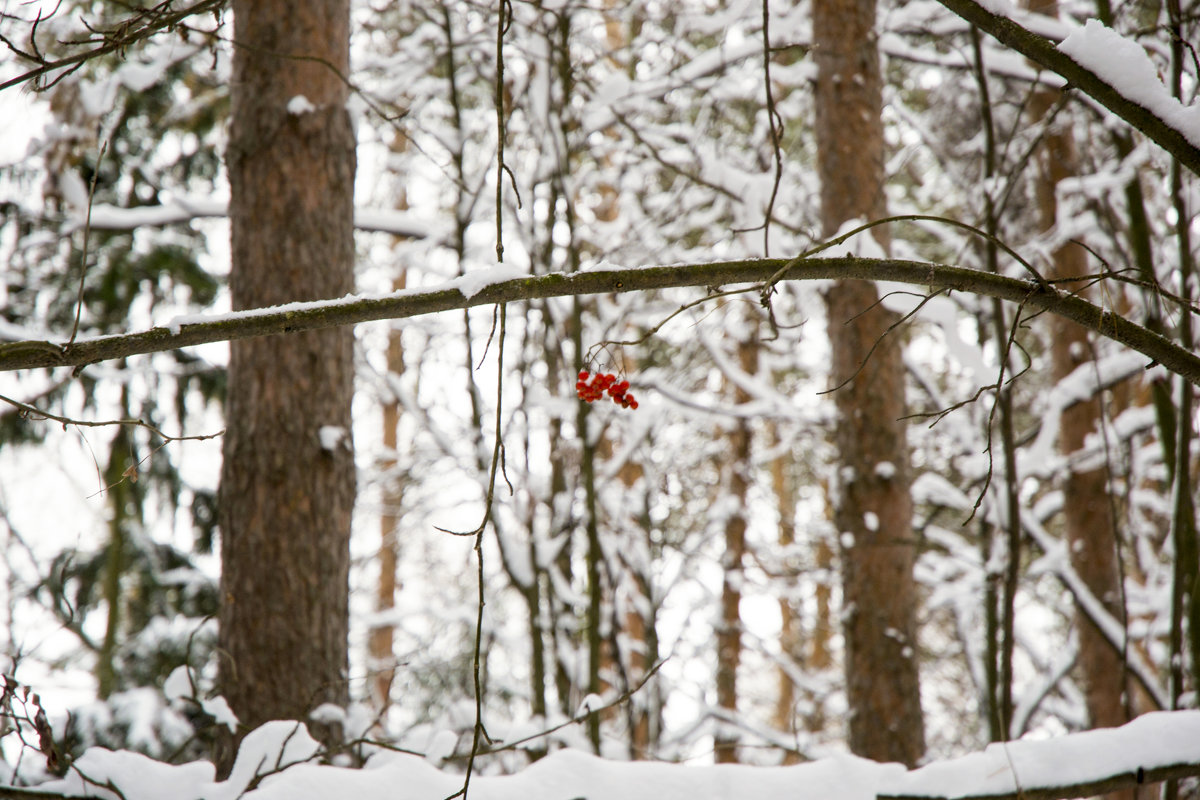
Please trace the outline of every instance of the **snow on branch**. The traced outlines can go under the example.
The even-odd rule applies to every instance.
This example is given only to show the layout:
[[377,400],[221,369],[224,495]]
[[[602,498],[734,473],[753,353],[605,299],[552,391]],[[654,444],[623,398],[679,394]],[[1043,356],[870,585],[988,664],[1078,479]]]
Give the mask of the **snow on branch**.
[[761,259],[600,270],[518,277],[508,268],[477,271],[438,287],[403,291],[379,296],[350,296],[334,300],[304,302],[225,314],[182,317],[146,331],[84,339],[65,346],[41,339],[0,344],[0,372],[42,367],[81,366],[102,361],[220,341],[309,331],[384,319],[399,319],[476,306],[543,298],[704,286],[712,292],[722,285],[750,284],[749,292],[780,280],[814,280],[847,279],[900,282],[941,291],[968,292],[1015,302],[1027,309],[1055,313],[1147,356],[1151,363],[1157,363],[1200,387],[1200,356],[1137,324],[1070,293],[1058,290],[1043,280],[1024,280],[976,270],[917,261],[848,256],[831,258]]
[[[996,12],[1014,8],[1007,3],[994,0],[984,3],[973,0],[940,0],[943,6],[962,18],[976,25],[1002,43],[1063,78],[1071,85],[1095,100],[1158,144],[1194,174],[1200,175],[1200,148],[1182,131],[1171,125],[1148,107],[1144,98],[1140,96],[1135,99],[1109,83],[1044,37],[1027,29],[1012,18]],[[1077,46],[1069,49],[1078,56],[1082,49]],[[1200,131],[1189,131],[1195,137],[1200,137]]]
[[1148,713],[1119,728],[1091,730],[1045,741],[1020,741],[988,745],[988,749],[959,758],[933,763],[905,774],[877,795],[882,800],[1019,800],[1061,800],[1092,796],[1165,780],[1200,776],[1200,710]]
[[[76,209],[77,218],[69,223],[68,230],[83,228],[86,223],[92,231],[124,231],[147,227],[155,227],[187,222],[194,219],[226,217],[228,212],[228,198],[212,198],[184,198],[154,206],[122,207],[109,204],[98,204],[92,207],[89,220],[85,209]],[[378,208],[357,208],[355,212],[355,227],[362,231],[385,233],[417,239],[440,236],[433,221],[420,219],[410,212]]]

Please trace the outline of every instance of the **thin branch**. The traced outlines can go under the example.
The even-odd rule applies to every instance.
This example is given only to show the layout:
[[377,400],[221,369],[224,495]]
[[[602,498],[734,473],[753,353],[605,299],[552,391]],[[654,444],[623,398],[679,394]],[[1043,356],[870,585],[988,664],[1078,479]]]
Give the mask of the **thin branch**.
[[84,303],[85,283],[88,261],[93,206],[95,193],[104,157],[107,151],[109,142],[106,140],[100,147],[96,158],[96,162],[89,188],[87,198],[87,204],[82,235],[79,276],[74,319],[71,335],[66,347],[75,341],[77,337]]
[[645,674],[637,684],[605,704],[595,708],[588,707],[586,711],[554,726],[511,742],[487,749],[483,754],[492,754],[517,748],[532,741],[546,737],[568,726],[581,723],[594,716],[626,703],[651,680],[661,667],[667,662],[665,658],[652,666]]
[[167,442],[193,440],[197,441],[211,439],[223,435],[224,430],[209,434],[170,436],[152,424],[139,419],[133,418],[98,421],[76,419],[58,415],[45,411],[34,406],[0,394],[0,402],[14,406],[22,416],[39,420],[51,420],[61,423],[65,429],[69,426],[84,427],[135,426],[145,428]]

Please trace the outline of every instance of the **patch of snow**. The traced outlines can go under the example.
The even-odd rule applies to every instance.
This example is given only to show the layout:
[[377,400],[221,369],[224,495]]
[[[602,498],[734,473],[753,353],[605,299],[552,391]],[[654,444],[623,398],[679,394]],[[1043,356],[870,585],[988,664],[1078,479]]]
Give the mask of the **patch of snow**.
[[340,447],[344,447],[348,441],[348,432],[344,427],[338,426],[327,425],[319,427],[318,435],[322,449],[328,452],[334,452]]
[[978,4],[989,12],[998,16],[1011,17],[1014,15],[1017,9],[1011,0],[977,0]]
[[163,693],[168,701],[193,697],[193,689],[187,666],[181,665],[173,670],[163,684]]
[[84,213],[88,207],[89,189],[80,176],[74,170],[65,170],[58,177],[58,185],[63,198],[69,206]]
[[425,757],[433,766],[438,766],[449,756],[454,752],[458,738],[454,732],[446,729],[442,729],[433,735],[426,748]]
[[213,718],[218,725],[225,725],[231,733],[235,733],[240,722],[223,696],[217,696],[199,700],[202,710]]
[[[194,762],[178,766],[166,764],[132,751],[113,751],[99,747],[91,747],[77,759],[66,777],[40,785],[38,790],[66,795],[84,796],[112,800],[157,800],[170,796],[169,792],[174,789],[179,797],[194,796],[196,787],[212,785],[215,779],[215,766],[208,762]],[[106,784],[120,788],[120,795],[109,789],[103,788]]]
[[286,107],[289,114],[294,115],[299,115],[312,112],[316,110],[316,106],[311,103],[305,95],[296,95],[289,100]]
[[469,272],[452,282],[452,286],[458,289],[465,299],[469,300],[485,289],[492,285],[506,281],[529,276],[527,272],[519,268],[503,265],[498,265],[488,269],[476,270]]
[[152,63],[127,62],[121,65],[117,72],[117,76],[122,84],[133,92],[143,92],[161,80],[165,70],[169,64],[164,62]]
[[605,704],[601,697],[595,694],[588,694],[583,699],[575,715],[576,718],[583,716],[602,707]]
[[311,711],[309,715],[309,719],[314,722],[322,724],[344,724],[347,715],[345,709],[333,703],[323,703]]
[[880,522],[878,515],[873,512],[868,511],[863,514],[863,524],[868,531],[874,532],[878,531]]

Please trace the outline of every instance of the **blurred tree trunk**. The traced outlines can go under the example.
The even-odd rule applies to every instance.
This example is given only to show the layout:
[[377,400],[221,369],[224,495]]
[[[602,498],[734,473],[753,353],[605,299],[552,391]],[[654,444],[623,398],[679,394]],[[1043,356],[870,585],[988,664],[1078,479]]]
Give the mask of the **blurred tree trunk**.
[[[911,527],[912,507],[905,425],[905,387],[901,344],[896,334],[884,335],[896,316],[879,305],[876,287],[868,282],[837,281],[827,292],[826,301],[838,419],[836,436],[839,458],[834,518],[842,547],[843,620],[851,750],[859,756],[914,765],[925,751],[915,639],[916,590],[912,574],[915,550]],[[816,109],[823,234],[833,236],[847,220],[880,217],[885,211],[880,72],[876,38],[874,0],[815,0],[813,14],[814,51],[818,67]]]
[[[382,440],[384,455],[377,468],[384,481],[380,522],[380,544],[377,553],[379,576],[376,588],[376,612],[382,615],[394,608],[396,592],[399,588],[397,574],[399,552],[398,529],[403,502],[405,476],[399,471],[398,432],[402,410],[399,397],[392,391],[384,400],[382,408]],[[395,676],[394,636],[395,624],[390,620],[381,620],[372,625],[368,637],[368,650],[372,704],[380,723],[385,722],[390,702],[390,692]],[[405,368],[401,330],[397,326],[389,331],[386,355],[389,381],[399,380]],[[402,270],[393,282],[393,291],[406,289],[406,271]]]
[[[1115,619],[1123,619],[1119,573],[1116,566],[1117,538],[1107,464],[1096,467],[1069,467],[1064,488],[1064,518],[1071,566]],[[1075,612],[1079,643],[1078,669],[1081,673],[1088,712],[1094,727],[1114,727],[1129,721],[1130,715],[1126,702],[1127,674],[1122,657],[1081,608]],[[1058,221],[1057,188],[1061,181],[1079,174],[1075,140],[1066,122],[1052,125],[1043,137],[1035,162],[1035,190],[1042,229],[1052,230]],[[1094,352],[1086,330],[1076,324],[1055,316],[1050,321],[1052,377],[1056,382],[1093,360]],[[1103,435],[1101,401],[1098,396],[1072,405],[1063,412],[1059,433],[1059,449],[1067,458],[1083,449],[1089,435]],[[1087,253],[1081,245],[1066,243],[1052,252],[1049,279],[1086,275],[1089,270]],[[1038,90],[1029,106],[1034,121],[1045,119],[1059,98],[1058,91]],[[1056,15],[1055,2],[1029,1],[1031,11]],[[1063,290],[1086,293],[1084,282],[1056,284]],[[1131,789],[1108,794],[1114,800],[1135,796]]]
[[[748,520],[748,491],[753,470],[752,455],[752,434],[748,419],[737,419],[728,434],[728,459],[723,460],[722,488],[730,502],[724,527],[723,581],[721,599],[721,613],[716,634],[717,651],[716,688],[718,707],[725,712],[725,718],[719,720],[715,740],[715,762],[720,763],[735,763],[739,762],[738,738],[729,720],[736,716],[738,709],[737,675],[742,653],[740,606],[745,573],[744,566]],[[757,374],[759,345],[756,318],[747,313],[744,324],[752,326],[749,338],[738,343],[738,367],[748,375]],[[741,385],[736,384],[733,393],[734,404],[746,404],[752,398]]]
[[[111,445],[109,459],[104,474],[110,516],[108,521],[109,539],[104,565],[103,592],[106,609],[105,635],[96,657],[97,696],[102,700],[108,699],[118,687],[120,683],[116,668],[118,645],[123,633],[126,615],[123,608],[122,578],[126,569],[127,531],[130,527],[139,528],[142,524],[143,492],[138,489],[136,472],[138,467],[134,439],[128,426],[119,426]],[[122,418],[132,418],[128,385],[122,387],[121,398]]]
[[[779,602],[781,618],[780,649],[783,661],[795,668],[804,664],[801,616],[796,603],[795,590],[800,580],[800,572],[795,560],[796,482],[791,473],[792,461],[784,448],[776,422],[769,422],[771,447],[780,452],[771,461],[770,468],[773,490],[779,515],[778,543],[783,557],[778,574],[783,580]],[[773,724],[779,731],[794,732],[796,728],[796,686],[788,669],[782,664],[778,670],[778,692]],[[785,752],[783,764],[799,763],[799,752]]]
[[[355,468],[350,435],[353,380],[353,331],[341,329],[238,341],[231,344],[219,518],[222,556],[219,685],[246,730],[272,719],[303,719],[319,703],[346,703],[349,537],[355,489]],[[237,310],[294,301],[341,297],[354,289],[353,201],[355,138],[346,108],[347,87],[335,70],[348,74],[349,0],[234,0],[235,40],[232,87],[232,119],[227,157],[231,188],[232,306]],[[232,765],[232,742],[225,742],[218,756],[224,770]]]

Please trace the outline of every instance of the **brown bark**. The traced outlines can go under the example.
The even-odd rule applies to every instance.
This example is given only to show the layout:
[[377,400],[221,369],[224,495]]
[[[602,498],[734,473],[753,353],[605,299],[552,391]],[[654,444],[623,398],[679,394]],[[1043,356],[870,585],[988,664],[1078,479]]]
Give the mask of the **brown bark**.
[[[347,702],[348,545],[356,472],[350,439],[354,336],[349,328],[235,342],[231,346],[220,516],[222,562],[219,685],[246,730],[271,719],[304,719],[317,704]],[[348,71],[349,9],[348,0],[236,0],[231,125],[227,159],[231,185],[232,299],[234,310],[295,301],[338,297],[353,291],[353,195],[356,143],[345,104],[348,90],[333,69]],[[301,94],[316,108],[305,113],[288,113],[288,102]],[[225,748],[219,758],[227,770],[233,752]],[[327,440],[334,429],[345,431],[340,443]]]
[[[395,607],[395,596],[399,586],[397,578],[398,556],[398,529],[403,498],[403,479],[397,472],[398,429],[401,413],[400,400],[395,395],[386,398],[382,408],[382,443],[385,454],[379,465],[380,474],[386,476],[383,491],[383,512],[380,517],[380,542],[377,557],[380,572],[376,588],[376,612],[387,612]],[[372,626],[368,638],[368,652],[371,671],[371,700],[381,723],[385,720],[390,703],[390,691],[395,678],[394,655],[394,623],[384,622]],[[390,375],[399,376],[405,370],[401,331],[393,328],[388,335],[387,368]],[[400,291],[406,287],[406,273],[402,271],[393,283],[393,290]]]
[[[1106,465],[1086,470],[1071,468],[1065,479],[1063,513],[1071,565],[1088,587],[1114,617],[1121,620],[1119,575],[1116,564],[1117,530],[1108,491],[1109,475]],[[1082,609],[1075,610],[1079,641],[1078,665],[1091,722],[1096,728],[1123,725],[1130,717],[1126,704],[1127,674],[1120,655]],[[1078,159],[1074,139],[1068,127],[1054,126],[1044,137],[1036,157],[1036,197],[1042,229],[1050,230],[1057,224],[1057,186],[1061,181],[1078,173]],[[1057,381],[1092,359],[1094,349],[1084,328],[1056,316],[1050,320],[1052,378]],[[1090,434],[1102,435],[1102,410],[1098,396],[1071,406],[1063,412],[1059,432],[1059,451],[1068,456],[1082,449]],[[1081,246],[1069,243],[1054,250],[1049,271],[1052,278],[1079,276],[1088,273],[1087,253]],[[1044,117],[1058,99],[1058,92],[1038,91],[1029,107],[1035,120]],[[1054,13],[1055,3],[1031,2],[1029,8],[1042,13]],[[1134,797],[1132,789],[1109,794],[1112,800]],[[1084,292],[1083,284],[1059,284],[1064,290]]]
[[[799,581],[799,570],[793,566],[791,552],[795,544],[795,519],[796,491],[795,482],[789,473],[790,465],[788,457],[781,453],[772,460],[770,470],[779,516],[778,540],[781,551],[787,554],[782,565],[781,575],[790,587]],[[795,665],[803,664],[801,618],[791,598],[785,595],[779,601],[781,618],[780,645],[782,657]],[[774,724],[777,729],[784,731],[795,730],[795,703],[796,687],[788,670],[781,666],[778,671],[778,688]],[[770,424],[772,447],[780,444],[778,425]],[[783,764],[799,763],[799,753],[786,752]]]
[[[619,547],[617,554],[622,569],[629,572],[640,596],[620,595],[610,598],[612,605],[612,626],[601,652],[601,689],[606,693],[614,687],[609,677],[619,678],[617,686],[623,693],[643,683],[649,670],[657,661],[657,635],[651,593],[651,578],[640,569],[641,559],[627,559]],[[608,709],[602,716],[606,722],[623,715],[627,726],[628,752],[630,760],[645,760],[652,757],[658,725],[656,718],[660,700],[656,685],[645,685],[628,703]],[[616,475],[631,503],[641,493],[637,488],[646,470],[636,461],[627,458],[616,470]],[[612,521],[629,536],[643,536],[649,548],[649,519],[630,508],[628,517]],[[611,462],[619,449],[612,430],[608,428],[597,442],[594,456],[602,462]],[[632,373],[636,371],[636,365],[626,363],[626,368]],[[636,551],[640,546],[632,541],[629,547]],[[628,585],[619,579],[616,584]]]
[[[724,530],[725,548],[722,560],[723,578],[720,621],[716,633],[717,655],[716,683],[717,705],[731,717],[736,715],[738,707],[737,675],[742,653],[740,606],[744,576],[744,558],[746,553],[747,499],[753,465],[751,460],[752,436],[748,421],[741,418],[729,433],[729,458],[724,464],[723,490],[738,503],[726,521]],[[721,729],[731,723],[720,722],[714,743],[716,763],[737,763],[739,759],[737,736]],[[756,374],[759,344],[755,336],[738,344],[739,366],[746,374]],[[734,401],[739,404],[748,402],[751,398],[740,385],[734,389]]]
[[[914,765],[925,751],[915,639],[916,588],[911,574],[915,555],[911,528],[912,508],[905,426],[905,389],[901,347],[895,335],[884,335],[896,316],[879,305],[875,285],[838,280],[826,295],[838,421],[836,439],[840,460],[834,520],[842,542],[843,620],[851,750],[859,756]],[[832,236],[846,220],[884,215],[883,173],[884,146],[881,118],[881,82],[876,38],[874,0],[818,0],[814,3],[813,26],[817,66],[816,114],[823,232]]]

